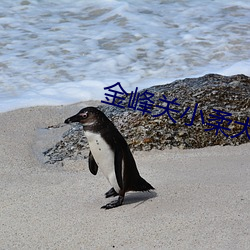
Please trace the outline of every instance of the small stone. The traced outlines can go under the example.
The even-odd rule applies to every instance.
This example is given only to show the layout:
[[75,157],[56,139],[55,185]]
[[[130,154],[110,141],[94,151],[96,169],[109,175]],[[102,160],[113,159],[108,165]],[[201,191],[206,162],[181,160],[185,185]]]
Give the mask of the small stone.
[[184,131],[179,131],[178,135],[179,133],[179,136],[182,136],[186,134],[186,132]]

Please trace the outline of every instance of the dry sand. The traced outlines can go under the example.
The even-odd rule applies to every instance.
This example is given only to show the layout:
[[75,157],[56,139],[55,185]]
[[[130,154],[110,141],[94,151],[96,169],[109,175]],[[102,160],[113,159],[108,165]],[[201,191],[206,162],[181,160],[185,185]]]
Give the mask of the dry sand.
[[90,103],[83,103],[74,105],[55,107],[39,107],[22,109],[0,114],[0,186],[1,190],[0,199],[0,249],[159,249],[250,249],[250,143],[235,147],[214,147],[195,150],[173,150],[142,152],[135,152],[134,155],[141,175],[156,188],[155,192],[145,193],[127,193],[123,206],[108,211],[99,208],[108,202],[103,195],[110,187],[101,172],[94,176],[88,171],[87,160],[77,161],[65,161],[63,165],[44,165],[41,161],[42,151],[53,145],[58,141],[67,127],[49,130],[42,129],[47,126],[59,123]]

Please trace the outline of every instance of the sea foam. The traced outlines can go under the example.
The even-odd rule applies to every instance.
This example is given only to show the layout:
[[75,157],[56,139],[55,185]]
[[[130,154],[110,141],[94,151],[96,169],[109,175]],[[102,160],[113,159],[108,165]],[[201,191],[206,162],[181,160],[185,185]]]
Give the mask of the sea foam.
[[39,1],[14,1],[2,0],[0,8],[0,33],[1,37],[0,60],[1,79],[0,84],[0,112],[37,105],[54,105],[67,104],[91,99],[96,100],[104,99],[104,88],[119,81],[128,92],[136,88],[142,89],[157,84],[168,83],[176,79],[199,76],[209,73],[218,73],[226,75],[241,74],[250,75],[250,33],[249,24],[250,2],[242,1],[218,0],[162,1],[158,0],[154,1],[121,1],[109,0],[95,1],[77,0],[73,2],[68,0],[58,1],[43,0]]

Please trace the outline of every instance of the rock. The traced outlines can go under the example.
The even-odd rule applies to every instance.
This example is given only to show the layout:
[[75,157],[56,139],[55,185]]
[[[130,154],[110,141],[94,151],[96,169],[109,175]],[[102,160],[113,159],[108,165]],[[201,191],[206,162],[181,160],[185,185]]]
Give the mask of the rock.
[[[175,81],[170,84],[155,86],[140,91],[140,93],[147,91],[154,94],[154,105],[149,114],[143,115],[140,111],[127,108],[122,109],[109,105],[103,105],[98,107],[112,120],[119,130],[124,136],[132,150],[145,150],[158,149],[162,150],[166,148],[178,147],[183,149],[192,148],[199,148],[217,145],[237,145],[250,142],[245,132],[238,136],[233,138],[229,137],[240,133],[244,126],[234,121],[245,123],[250,114],[250,78],[244,75],[236,75],[230,77],[212,74],[197,78],[189,78]],[[80,125],[75,125],[63,135],[62,141],[58,142],[54,147],[43,152],[50,164],[68,158],[73,159],[87,157],[81,153],[88,147],[84,134]],[[166,113],[155,117],[151,115],[156,115],[165,111],[156,106],[164,104],[160,101],[164,94],[169,102],[177,98],[176,103],[181,105],[170,105],[171,109],[177,110],[180,112],[170,112],[171,116],[177,122],[173,122]],[[220,120],[210,120],[218,116],[219,111],[223,114],[228,114],[225,118],[229,119],[220,124],[227,129],[218,130],[217,136],[215,127]],[[129,97],[128,95],[122,104],[126,107],[128,106]],[[192,119],[196,103],[198,104],[195,116],[193,122]],[[204,118],[204,124],[202,123],[201,110]],[[189,110],[180,118],[182,114],[186,111],[189,106]],[[207,131],[204,129],[213,129]],[[214,124],[214,126],[206,124]],[[222,133],[223,131],[228,137]]]

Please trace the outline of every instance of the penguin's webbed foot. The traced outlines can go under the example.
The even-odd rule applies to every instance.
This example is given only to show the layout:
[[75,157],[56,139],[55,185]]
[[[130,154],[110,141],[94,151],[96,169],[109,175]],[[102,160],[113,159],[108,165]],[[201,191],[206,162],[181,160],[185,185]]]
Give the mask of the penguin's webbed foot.
[[118,200],[113,201],[101,207],[103,209],[109,209],[117,207],[122,205],[124,198],[125,197],[119,196]]
[[105,193],[105,196],[106,198],[113,197],[117,196],[118,194],[113,187],[109,190],[109,191]]

